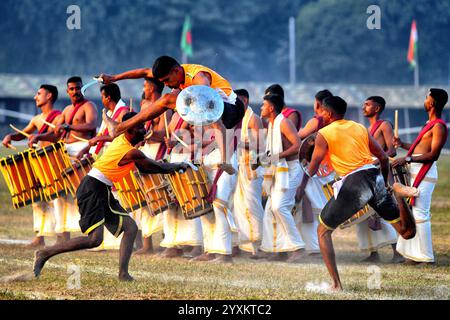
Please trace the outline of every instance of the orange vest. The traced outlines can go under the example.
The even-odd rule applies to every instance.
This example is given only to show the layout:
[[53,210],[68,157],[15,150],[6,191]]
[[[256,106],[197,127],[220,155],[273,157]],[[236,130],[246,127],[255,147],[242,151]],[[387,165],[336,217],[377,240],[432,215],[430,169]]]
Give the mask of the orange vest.
[[232,88],[229,82],[213,70],[201,65],[193,64],[181,64],[182,68],[184,69],[185,75],[185,81],[180,87],[181,90],[185,89],[185,88],[193,85],[192,82],[193,78],[200,72],[208,73],[211,77],[211,87],[215,89],[221,89],[228,97],[233,92]]
[[353,121],[342,119],[331,123],[318,131],[324,138],[328,145],[328,154],[332,166],[339,175],[343,176],[373,161],[369,147],[369,134],[367,130],[364,126]]
[[94,162],[93,167],[97,169],[103,173],[107,178],[113,182],[117,182],[124,178],[132,170],[133,170],[135,166],[134,162],[129,163],[125,165],[121,166],[118,164],[127,153],[134,148],[131,144],[126,138],[124,134],[123,134],[116,138],[115,138],[101,156]]

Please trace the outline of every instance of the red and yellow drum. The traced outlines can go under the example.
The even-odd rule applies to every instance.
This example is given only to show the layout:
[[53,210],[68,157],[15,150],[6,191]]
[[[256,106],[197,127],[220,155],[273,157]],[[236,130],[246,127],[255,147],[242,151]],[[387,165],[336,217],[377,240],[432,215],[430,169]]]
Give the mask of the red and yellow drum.
[[92,167],[92,165],[94,162],[94,158],[90,155],[80,160],[76,159],[70,168],[66,168],[62,173],[63,178],[68,186],[69,186],[69,190],[73,197],[75,197],[77,188],[80,184],[81,180],[85,177]]
[[11,195],[13,205],[16,209],[39,201],[44,200],[43,191],[39,182],[32,169],[29,159],[31,148],[20,153],[8,156],[0,159],[0,168]]
[[155,216],[167,210],[167,209],[175,204],[175,197],[173,193],[169,183],[162,174],[142,174],[138,172],[135,172],[135,176],[146,198],[147,205],[150,212],[152,216]]
[[137,180],[135,175],[133,171],[131,171],[119,182],[115,182],[114,185],[118,193],[119,199],[121,204],[127,212],[132,212],[138,209],[144,208],[147,204],[145,195],[140,184]]

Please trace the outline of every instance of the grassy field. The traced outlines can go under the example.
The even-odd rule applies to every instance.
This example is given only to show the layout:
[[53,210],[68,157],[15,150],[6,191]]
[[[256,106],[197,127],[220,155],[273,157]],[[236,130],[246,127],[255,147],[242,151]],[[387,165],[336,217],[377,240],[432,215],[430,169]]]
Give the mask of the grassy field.
[[[57,256],[47,263],[39,280],[20,282],[0,283],[0,299],[186,299],[355,299],[450,299],[450,221],[448,217],[450,213],[450,157],[441,157],[439,164],[439,182],[435,191],[432,209],[433,242],[438,264],[434,266],[418,267],[388,264],[392,251],[386,247],[379,252],[384,262],[374,268],[379,271],[380,289],[370,286],[377,277],[373,266],[359,262],[367,254],[359,252],[354,228],[337,231],[334,236],[338,265],[345,290],[338,294],[323,293],[316,289],[329,280],[325,266],[319,258],[308,258],[302,263],[292,264],[262,260],[254,261],[244,257],[235,258],[233,265],[221,265],[204,262],[189,262],[181,258],[166,260],[153,256],[133,256],[130,263],[130,271],[137,281],[130,283],[122,283],[117,280],[118,251],[98,252],[84,251]],[[31,206],[17,210],[12,207],[8,190],[2,178],[0,184],[0,239],[12,239],[29,240],[33,237]],[[0,277],[32,269],[33,250],[20,245],[0,244]],[[69,268],[72,264],[81,267],[81,288],[73,288]],[[48,244],[55,240],[49,238]]]

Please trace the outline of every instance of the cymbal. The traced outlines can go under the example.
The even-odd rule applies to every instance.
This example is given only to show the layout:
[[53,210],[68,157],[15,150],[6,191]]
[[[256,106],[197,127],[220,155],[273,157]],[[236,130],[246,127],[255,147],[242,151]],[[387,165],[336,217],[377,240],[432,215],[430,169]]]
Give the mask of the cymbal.
[[219,93],[211,87],[202,85],[194,85],[188,87],[181,91],[176,100],[176,109],[182,119],[192,125],[201,126],[209,125],[215,122],[221,118],[224,108],[224,103]]
[[315,139],[317,135],[317,133],[312,133],[312,134],[306,137],[302,142],[300,147],[299,156],[300,160],[305,160],[310,163],[312,156],[315,146]]

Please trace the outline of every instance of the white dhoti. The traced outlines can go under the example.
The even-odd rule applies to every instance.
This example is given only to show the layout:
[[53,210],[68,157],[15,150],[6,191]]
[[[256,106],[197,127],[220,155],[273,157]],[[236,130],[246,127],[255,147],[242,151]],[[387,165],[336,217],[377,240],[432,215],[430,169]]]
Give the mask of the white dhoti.
[[[209,253],[214,253],[228,255],[232,254],[232,232],[237,232],[237,228],[229,204],[233,192],[236,184],[236,174],[232,175],[223,172],[217,183],[217,191],[213,206],[214,212],[204,215],[200,217],[202,225],[204,252]],[[216,149],[204,157],[204,165],[210,181],[213,181],[217,171],[217,166],[220,162],[220,150]],[[236,154],[234,153],[231,158],[231,163],[237,171],[237,163]]]
[[[73,196],[69,194],[69,195],[55,199],[53,202],[55,218],[56,225],[55,226],[55,233],[71,232],[75,232],[80,231],[79,220],[80,220],[80,216],[76,202]],[[88,143],[80,141],[68,144],[65,144],[65,147],[69,156],[72,157],[76,157],[81,150],[88,146]]]
[[275,182],[270,190],[269,197],[265,209],[263,221],[263,233],[261,250],[267,252],[284,252],[295,251],[299,249],[305,248],[305,244],[297,228],[292,212],[295,202],[295,197],[296,191],[301,182],[302,176],[302,170],[298,160],[287,161],[288,173],[287,189],[278,189],[276,181],[277,177],[275,174]]
[[40,237],[45,236],[50,236],[55,235],[55,223],[56,225],[53,206],[53,202],[48,202],[42,201],[40,202],[36,202],[32,204],[33,214],[33,229],[36,233],[36,235]]
[[[433,191],[438,178],[438,174],[436,162],[434,162],[430,169],[418,187],[420,196],[415,199],[415,204],[413,207],[413,214],[416,221],[416,234],[414,238],[409,240],[405,240],[400,236],[397,243],[397,251],[406,258],[418,262],[434,262],[434,256],[432,243],[431,222],[431,214],[430,212],[432,196]],[[410,163],[411,186],[420,169],[422,164],[418,163]]]
[[252,244],[260,242],[262,238],[262,224],[264,212],[264,209],[262,205],[262,188],[263,178],[261,173],[254,172],[255,176],[251,179],[248,178],[246,169],[249,165],[240,164],[237,180],[236,189],[233,199],[233,212],[239,233],[238,232],[237,242],[241,250],[254,253],[255,248]]
[[[356,225],[356,229],[359,247],[360,250],[366,252],[373,252],[383,247],[394,244],[397,242],[398,235],[395,229],[391,224],[380,218],[381,229],[376,231],[369,228],[369,218],[357,224]],[[369,210],[373,210],[371,207]]]
[[[335,174],[333,172],[325,176],[318,176],[316,175],[310,178],[305,188],[305,193],[304,197],[307,197],[311,205],[313,216],[313,222],[303,222],[303,215],[302,202],[296,204],[296,210],[294,218],[295,218],[296,224],[305,243],[305,251],[312,253],[319,253],[320,251],[317,230],[319,223],[318,217],[328,200],[323,189],[324,185],[334,180]],[[302,168],[301,174],[303,178],[304,169]]]

